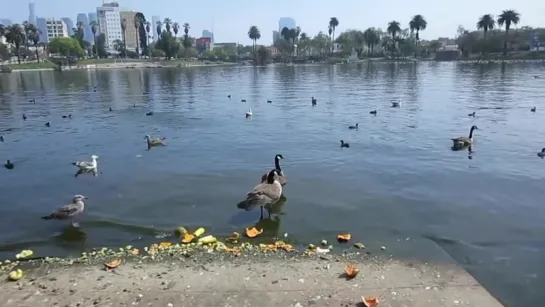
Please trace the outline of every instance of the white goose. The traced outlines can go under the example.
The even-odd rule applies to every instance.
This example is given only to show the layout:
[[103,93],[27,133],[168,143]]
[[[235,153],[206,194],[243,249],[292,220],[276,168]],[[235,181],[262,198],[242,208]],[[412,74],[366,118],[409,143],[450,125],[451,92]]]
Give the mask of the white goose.
[[77,161],[73,163],[72,164],[83,170],[87,170],[96,169],[98,165],[97,160],[99,157],[95,155],[92,155],[91,157],[91,161]]
[[251,108],[245,113],[246,117],[247,118],[253,116],[253,112],[252,112]]

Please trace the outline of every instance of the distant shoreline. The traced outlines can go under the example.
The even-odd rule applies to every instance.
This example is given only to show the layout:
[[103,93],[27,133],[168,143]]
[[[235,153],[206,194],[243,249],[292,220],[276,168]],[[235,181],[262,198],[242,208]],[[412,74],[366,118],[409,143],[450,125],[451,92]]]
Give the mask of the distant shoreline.
[[[489,59],[485,60],[473,59],[462,59],[450,61],[438,61],[431,59],[397,59],[375,58],[369,58],[351,62],[331,63],[275,63],[263,66],[261,65],[256,67],[277,66],[307,66],[330,65],[344,65],[374,63],[386,63],[407,64],[425,62],[430,62],[447,63],[452,62],[456,63],[479,64],[522,63],[545,63],[545,59],[533,59],[529,58],[513,59]],[[116,63],[79,64],[69,67],[63,67],[61,71],[86,70],[84,71],[98,70],[133,69],[152,69],[171,68],[214,67],[228,67],[232,66],[255,67],[252,65],[244,65],[240,63],[225,62],[223,63],[190,63],[174,65],[165,65],[160,62],[120,62]],[[13,69],[4,73],[36,72],[45,71],[55,71],[55,68],[23,68],[21,69]]]

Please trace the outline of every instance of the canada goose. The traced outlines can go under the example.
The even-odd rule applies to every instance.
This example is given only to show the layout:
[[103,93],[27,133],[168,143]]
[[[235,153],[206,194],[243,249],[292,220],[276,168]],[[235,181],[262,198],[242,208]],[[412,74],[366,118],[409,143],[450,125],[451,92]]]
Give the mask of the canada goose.
[[341,142],[341,146],[339,147],[344,148],[348,148],[350,147],[349,143],[345,143],[342,139],[340,142]]
[[[275,164],[275,168],[277,172],[277,179],[279,183],[283,186],[287,183],[287,179],[282,170],[280,164],[280,160],[285,158],[280,154],[276,154],[274,160]],[[266,182],[268,177],[269,173],[264,173],[261,179],[262,183]]]
[[60,220],[70,219],[72,226],[77,227],[80,225],[73,222],[73,218],[83,212],[85,205],[84,200],[88,198],[80,194],[73,197],[72,203],[61,207],[57,209],[48,215],[42,217],[42,219],[47,220],[55,219]]
[[271,100],[267,100],[267,103],[272,103],[272,101]]
[[476,112],[471,112],[473,113],[469,113],[468,116],[471,117],[475,117]]
[[542,158],[545,158],[545,148],[544,148],[540,151],[542,152],[538,152],[537,155]]
[[354,126],[353,125],[349,126],[349,129],[353,130],[354,129],[358,129],[359,125],[359,123],[355,123],[357,124]]
[[317,99],[313,97],[311,97],[311,100],[312,106],[316,106],[317,104]]
[[50,127],[51,123],[49,121],[47,122],[46,122],[45,126]]
[[471,145],[473,140],[473,134],[474,130],[478,130],[478,127],[474,125],[473,125],[470,130],[469,136],[467,137],[459,137],[451,139],[453,142],[453,146],[456,147],[462,147]]
[[22,116],[23,120],[26,120],[27,118],[27,117],[24,113]]
[[531,112],[536,112],[536,108],[535,105],[532,109],[531,107]]
[[146,112],[145,115],[148,116],[152,116],[153,114],[153,113],[151,110],[150,112]]
[[244,99],[242,99],[241,102],[246,102],[246,100]]
[[231,99],[231,95],[227,95],[228,98]]
[[370,110],[370,114],[375,115],[377,115],[377,111],[375,110],[371,111]]
[[88,170],[97,168],[97,160],[99,157],[95,155],[92,155],[91,157],[91,161],[77,161],[73,163],[72,164],[82,169]]
[[163,141],[167,138],[163,137],[161,137],[153,138],[149,135],[146,135],[145,138],[147,140],[148,148],[156,146],[163,146],[165,145]]
[[261,208],[261,218],[263,218],[263,207],[269,205],[276,203],[281,197],[282,193],[282,186],[277,179],[277,170],[273,169],[268,173],[266,182],[258,184],[254,187],[252,191],[248,192],[246,200],[250,206],[255,205],[259,205]]
[[67,115],[63,115],[62,118],[71,118],[71,114]]
[[248,118],[252,116],[253,116],[253,111],[252,113],[251,107],[245,114],[246,118]]
[[5,168],[8,169],[12,169],[14,168],[14,164],[9,160],[7,160],[7,161],[4,165]]
[[392,107],[400,107],[400,103],[398,102],[392,102]]

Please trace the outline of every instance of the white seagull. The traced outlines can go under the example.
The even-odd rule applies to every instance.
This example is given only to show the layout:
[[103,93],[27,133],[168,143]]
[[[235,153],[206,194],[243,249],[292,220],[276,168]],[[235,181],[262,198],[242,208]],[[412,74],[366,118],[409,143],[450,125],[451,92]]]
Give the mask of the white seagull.
[[96,169],[98,164],[97,161],[97,160],[99,157],[95,155],[92,155],[91,158],[92,161],[77,161],[73,163],[72,164],[83,170],[87,170]]

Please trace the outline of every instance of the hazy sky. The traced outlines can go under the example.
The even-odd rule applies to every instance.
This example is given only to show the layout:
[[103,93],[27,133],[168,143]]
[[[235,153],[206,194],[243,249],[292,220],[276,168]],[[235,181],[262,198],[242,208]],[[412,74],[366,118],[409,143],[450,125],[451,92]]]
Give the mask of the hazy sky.
[[[487,13],[496,15],[505,9],[516,9],[521,15],[521,24],[534,27],[545,26],[545,0],[523,0],[519,1],[495,0],[480,1],[460,0],[455,1],[421,0],[398,0],[380,1],[346,0],[331,1],[321,0],[276,0],[272,1],[254,0],[218,0],[196,1],[154,0],[118,0],[119,4],[123,8],[142,12],[151,22],[151,16],[156,15],[162,18],[168,17],[180,23],[188,22],[191,26],[191,35],[199,37],[204,29],[213,30],[216,42],[237,42],[250,45],[247,33],[250,26],[255,25],[260,29],[262,37],[260,43],[272,43],[272,31],[278,28],[278,17],[293,17],[304,32],[312,36],[321,31],[327,32],[327,25],[330,17],[336,16],[340,23],[336,32],[339,33],[347,29],[365,29],[372,26],[385,29],[389,21],[397,19],[405,28],[413,15],[422,14],[428,22],[428,27],[420,36],[425,39],[432,39],[441,36],[454,36],[458,25],[474,30],[478,17]],[[77,13],[94,12],[103,1],[85,0],[33,0],[36,4],[35,14],[39,17],[69,17],[75,20]],[[29,19],[28,1],[0,0],[0,18],[10,18],[14,23]]]

